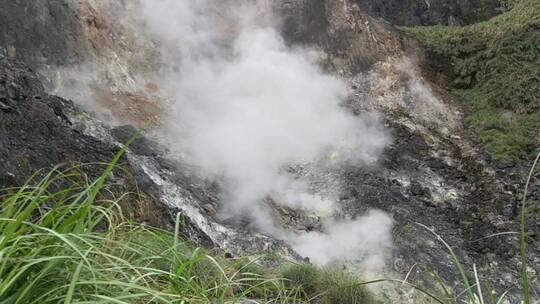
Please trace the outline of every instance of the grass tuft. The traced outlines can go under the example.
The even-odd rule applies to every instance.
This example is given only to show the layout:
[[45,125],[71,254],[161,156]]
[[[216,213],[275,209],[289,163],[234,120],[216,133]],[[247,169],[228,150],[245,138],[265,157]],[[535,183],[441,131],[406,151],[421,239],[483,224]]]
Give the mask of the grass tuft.
[[368,291],[365,285],[370,283],[362,280],[357,276],[341,271],[330,269],[320,269],[310,264],[293,264],[283,270],[281,276],[286,279],[286,286],[293,288],[299,288],[305,298],[309,300],[327,304],[362,304],[377,303]]

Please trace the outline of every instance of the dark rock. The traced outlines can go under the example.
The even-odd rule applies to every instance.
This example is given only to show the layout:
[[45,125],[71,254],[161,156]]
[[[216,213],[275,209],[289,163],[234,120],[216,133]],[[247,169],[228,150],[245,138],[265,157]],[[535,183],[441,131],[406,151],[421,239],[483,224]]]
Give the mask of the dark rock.
[[139,133],[139,129],[133,126],[128,125],[117,127],[112,129],[111,132],[115,139],[124,144],[128,143],[131,139],[136,138],[129,147],[130,150],[139,155],[146,156],[157,156],[158,150],[159,145],[155,142],[138,133]]
[[[431,243],[437,239],[424,229],[411,223],[422,223],[434,228],[443,239],[451,245],[468,269],[475,263],[481,268],[484,275],[495,278],[500,277],[500,273],[512,273],[516,260],[519,256],[519,242],[513,239],[493,235],[502,232],[519,230],[519,222],[514,220],[518,209],[516,202],[520,198],[508,193],[508,189],[522,189],[526,173],[514,166],[499,170],[494,177],[485,171],[488,164],[480,165],[478,159],[462,157],[459,151],[452,148],[456,145],[440,136],[439,150],[443,146],[445,150],[444,155],[448,154],[457,162],[448,165],[439,157],[426,157],[435,148],[427,144],[418,133],[396,123],[391,123],[395,135],[393,145],[385,150],[379,170],[369,170],[365,168],[344,168],[340,175],[344,186],[341,204],[343,214],[350,216],[361,215],[371,208],[382,209],[391,214],[397,223],[393,233],[398,256],[407,269],[421,260],[423,265],[435,266],[441,276],[450,282],[459,282],[455,270],[446,263],[448,252],[441,243]],[[455,189],[457,197],[443,197],[443,201],[436,202],[432,197],[446,192],[448,187]],[[531,236],[537,241],[540,229],[532,219],[527,226]],[[406,176],[411,185],[406,188],[396,178],[387,178],[397,176]],[[530,246],[531,265],[534,265],[534,257],[538,255],[538,249]],[[493,284],[511,285],[511,280]],[[492,264],[486,262],[486,257],[490,253]],[[433,176],[437,176],[436,183],[430,185]],[[422,280],[419,276],[414,279]]]
[[[115,148],[92,137],[84,135],[66,126],[65,122],[66,118],[62,111],[62,104],[68,102],[58,97],[48,96],[41,101],[28,96],[44,96],[43,88],[36,75],[23,64],[2,60],[0,64],[0,87],[6,88],[6,83],[20,99],[10,101],[9,111],[0,111],[0,172],[10,172],[9,177],[5,174],[0,175],[0,187],[22,185],[36,170],[50,168],[58,164],[74,162],[79,163],[108,163],[113,157]],[[88,174],[95,176],[101,170],[90,170]],[[5,104],[5,97],[1,103]]]
[[11,112],[13,109],[9,104],[8,106],[7,99],[3,98],[0,98],[0,111],[7,113]]
[[77,15],[72,8],[69,0],[33,0],[31,1],[0,1],[0,46],[5,47],[7,58],[23,61],[33,68],[39,68],[45,64],[52,65],[64,65],[73,61],[75,57],[83,55],[84,46],[87,44],[80,23],[76,18]]
[[68,125],[72,125],[71,121],[69,119],[64,112],[64,108],[67,107],[74,107],[73,102],[64,99],[57,96],[53,96],[49,95],[44,99],[40,97],[33,97],[37,100],[41,100],[49,106],[60,119]]
[[0,98],[4,98],[4,100],[19,100],[24,99],[29,96],[39,96],[44,94],[44,87],[36,74],[24,64],[17,62],[9,61],[6,59],[0,59]]
[[411,193],[416,196],[422,196],[425,194],[425,190],[424,189],[418,182],[414,181],[411,184],[410,189]]
[[[395,51],[401,44],[400,39],[393,39],[398,36],[390,35],[394,30],[389,24],[378,22],[350,3],[343,3],[343,1],[305,0],[297,0],[293,1],[274,1],[277,13],[282,19],[282,33],[287,43],[294,45],[312,45],[322,49],[328,56],[327,60],[323,61],[323,67],[334,72],[355,74],[359,72],[368,70],[373,64],[384,59]],[[343,10],[350,16],[353,21],[343,17]]]
[[209,216],[214,217],[217,213],[216,207],[211,204],[205,204],[203,207],[203,208]]
[[438,24],[454,26],[459,26],[485,20],[496,15],[501,12],[501,0],[458,0],[454,1],[438,0],[387,0],[383,1],[377,0],[356,0],[356,2],[365,12],[374,16],[382,17],[391,23],[402,26],[434,25]]

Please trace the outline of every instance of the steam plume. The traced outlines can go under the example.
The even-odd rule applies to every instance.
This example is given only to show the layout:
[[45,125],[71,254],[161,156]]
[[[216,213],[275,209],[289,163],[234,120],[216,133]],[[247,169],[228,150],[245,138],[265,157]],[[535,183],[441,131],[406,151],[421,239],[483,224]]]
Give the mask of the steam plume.
[[[272,15],[264,6],[236,1],[166,0],[160,1],[142,0],[142,12],[146,27],[160,46],[164,65],[163,75],[175,100],[167,121],[168,131],[177,151],[184,154],[208,176],[222,181],[224,211],[232,215],[247,214],[255,219],[261,230],[288,239],[303,254],[313,256],[315,261],[324,264],[334,259],[347,258],[360,253],[367,255],[379,254],[363,248],[368,247],[383,250],[390,246],[372,246],[376,243],[391,243],[389,231],[391,220],[380,212],[346,223],[327,222],[328,234],[314,233],[298,237],[291,236],[274,225],[261,202],[268,196],[284,198],[279,203],[306,209],[331,208],[334,204],[331,198],[321,198],[307,190],[307,181],[295,180],[286,170],[288,165],[334,161],[362,164],[374,162],[390,139],[375,118],[354,116],[341,106],[348,93],[346,84],[340,79],[322,71],[317,63],[318,53],[312,50],[288,47],[267,17]],[[374,228],[387,237],[373,240],[367,232]],[[336,254],[331,248],[347,249],[348,255]],[[353,238],[345,237],[344,232],[353,232]]]

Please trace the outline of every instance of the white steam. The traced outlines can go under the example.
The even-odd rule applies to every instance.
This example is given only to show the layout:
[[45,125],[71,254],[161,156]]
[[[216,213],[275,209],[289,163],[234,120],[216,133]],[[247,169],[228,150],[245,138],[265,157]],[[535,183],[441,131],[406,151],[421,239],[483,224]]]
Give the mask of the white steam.
[[355,117],[340,105],[348,94],[346,84],[338,78],[323,72],[317,64],[317,52],[288,47],[275,29],[266,23],[269,12],[256,5],[241,5],[234,1],[168,0],[162,1],[142,0],[145,24],[160,46],[164,65],[163,74],[175,100],[167,121],[168,130],[178,152],[184,154],[208,176],[221,180],[224,191],[223,202],[229,215],[250,215],[263,231],[288,239],[297,250],[321,265],[334,260],[360,258],[371,263],[390,247],[392,220],[380,212],[374,212],[349,223],[327,222],[327,232],[292,236],[274,225],[261,202],[268,196],[275,198],[277,203],[304,209],[328,209],[336,205],[333,201],[307,191],[307,182],[293,178],[285,169],[292,164],[335,162],[374,163],[389,140],[387,134],[373,116]]
[[372,210],[365,215],[353,221],[341,222],[331,222],[326,224],[327,228],[325,233],[317,232],[311,232],[304,234],[297,235],[291,238],[292,247],[300,254],[309,257],[313,263],[324,265],[337,261],[349,260],[350,261],[360,261],[360,267],[367,272],[376,271],[384,267],[387,256],[391,251],[392,247],[391,229],[394,221],[385,213],[377,210]]

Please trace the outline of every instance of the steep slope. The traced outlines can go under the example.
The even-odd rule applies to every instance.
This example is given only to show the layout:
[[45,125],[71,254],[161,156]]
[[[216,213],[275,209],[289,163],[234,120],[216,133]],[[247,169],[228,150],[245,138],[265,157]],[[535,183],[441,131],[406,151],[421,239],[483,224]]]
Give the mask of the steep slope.
[[[337,167],[320,167],[316,164],[302,164],[291,169],[297,177],[308,180],[314,193],[322,196],[331,194],[340,197],[332,219],[359,218],[372,208],[387,211],[396,222],[393,232],[395,250],[384,271],[394,276],[405,277],[411,269],[410,279],[431,284],[423,268],[435,268],[453,287],[460,284],[447,252],[429,233],[414,223],[423,223],[434,229],[455,248],[467,266],[475,264],[490,283],[503,290],[513,286],[518,276],[518,239],[511,234],[488,238],[483,237],[516,230],[518,202],[527,168],[519,166],[498,166],[489,161],[471,138],[471,134],[463,124],[464,110],[460,102],[445,90],[444,81],[425,77],[444,74],[433,65],[434,73],[426,73],[419,68],[431,63],[413,39],[403,36],[392,26],[368,15],[377,8],[366,7],[367,2],[330,0],[326,1],[262,1],[280,17],[280,29],[289,45],[315,48],[321,53],[320,60],[325,69],[347,80],[349,95],[343,105],[358,116],[373,110],[381,113],[383,122],[393,135],[393,142],[384,152],[378,164],[370,167],[347,166]],[[75,142],[84,146],[75,155],[76,160],[87,161],[84,147],[101,147],[100,141],[110,144],[125,140],[133,134],[133,128],[111,129],[110,123],[142,123],[146,118],[159,115],[166,121],[169,103],[157,76],[160,56],[158,45],[143,35],[136,21],[119,17],[116,10],[132,9],[123,2],[97,3],[90,1],[27,2],[29,12],[42,12],[44,5],[60,9],[56,14],[67,18],[44,18],[45,27],[59,34],[59,45],[54,44],[57,39],[48,39],[49,31],[43,32],[15,26],[25,22],[22,18],[10,19],[10,27],[2,27],[2,45],[7,56],[20,59],[37,68],[48,81],[48,88],[105,118],[106,124],[74,108],[65,114],[72,127],[65,126],[60,136],[72,138],[84,137]],[[129,159],[140,187],[167,211],[157,216],[173,217],[179,211],[185,215],[189,223],[186,233],[195,241],[238,254],[269,250],[296,258],[284,243],[254,232],[253,218],[225,219],[219,217],[221,188],[212,181],[200,177],[196,169],[168,152],[167,141],[161,141],[162,148],[155,142],[147,142],[133,147]],[[303,233],[320,225],[321,217],[298,210],[276,208],[275,217],[286,229]],[[20,121],[27,121],[23,129],[30,133],[32,122],[19,117],[5,120],[7,156],[22,148],[10,138],[23,138],[12,131]],[[33,152],[45,157],[20,174],[19,183],[33,170],[65,158],[41,149]],[[538,243],[539,232],[538,216],[532,215],[528,228],[531,239]],[[443,23],[455,13],[434,13],[424,19],[431,23]],[[538,248],[531,247],[530,264],[532,271],[539,272]],[[11,173],[23,160],[9,155],[5,170]],[[47,116],[36,121],[70,124],[46,110]],[[398,24],[416,24],[425,17],[396,17]],[[537,177],[531,189],[531,199],[540,200],[540,185]],[[17,17],[22,6],[5,4],[6,13],[12,10]],[[13,108],[12,101],[0,102],[6,114]],[[158,125],[153,132],[157,141],[164,137]],[[7,69],[8,79],[18,78],[15,71]],[[31,105],[51,109],[43,100]],[[96,160],[107,160],[109,151],[101,153]],[[36,37],[30,42],[25,40],[30,33]],[[407,294],[395,301],[407,302]],[[391,8],[394,2],[385,0],[384,4]],[[41,138],[55,138],[48,134],[39,134]],[[57,51],[35,53],[36,49]],[[35,48],[37,42],[48,47]],[[468,2],[474,8],[480,2]],[[434,2],[433,9],[443,7]],[[27,93],[27,100],[36,93]],[[72,37],[82,40],[70,42]]]
[[362,0],[356,0],[356,3],[367,13],[374,16],[381,17],[393,24],[403,26],[428,25],[433,25],[437,24],[455,26],[464,25],[486,20],[500,12],[502,4],[500,0],[485,0],[481,1],[467,0],[450,1],[438,0],[409,0],[405,1],[395,0],[384,1]]
[[1,1],[0,6],[0,26],[3,30],[0,34],[0,52],[11,59],[23,60],[30,66],[36,69],[46,65],[63,65],[76,62],[87,54],[85,48],[88,43],[83,34],[83,28],[74,16],[75,12],[70,7],[67,1],[61,0],[38,0],[34,1]]
[[21,185],[37,170],[43,168],[50,168],[56,164],[69,161],[88,163],[108,161],[112,156],[114,151],[113,147],[103,144],[99,140],[79,134],[69,128],[70,122],[62,110],[64,103],[68,103],[68,101],[45,94],[43,87],[35,74],[24,65],[11,62],[4,58],[0,58],[0,102],[2,109],[0,113],[0,152],[1,174],[0,183],[3,187]]
[[470,106],[468,125],[475,129],[476,133],[491,156],[499,160],[514,161],[530,158],[539,142],[540,92],[540,52],[538,47],[540,40],[540,3],[536,1],[516,1],[513,8],[509,11],[488,21],[461,28],[437,27],[419,27],[406,30],[418,37],[434,57],[448,62],[444,68],[450,75],[453,90],[467,101]]

